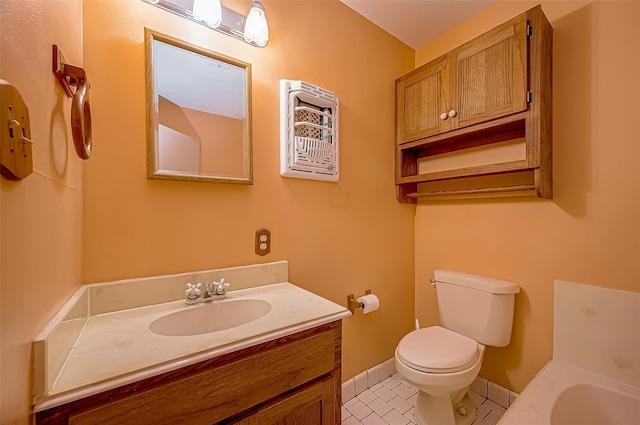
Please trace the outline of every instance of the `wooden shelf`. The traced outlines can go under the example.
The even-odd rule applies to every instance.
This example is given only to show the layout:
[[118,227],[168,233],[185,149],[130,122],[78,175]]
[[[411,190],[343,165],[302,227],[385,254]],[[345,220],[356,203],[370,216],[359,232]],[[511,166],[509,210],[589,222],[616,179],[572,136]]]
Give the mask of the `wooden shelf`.
[[513,194],[519,193],[523,195],[527,195],[531,192],[535,191],[535,184],[527,184],[523,185],[512,185],[490,188],[473,188],[441,191],[408,193],[406,196],[410,198],[425,198],[430,197],[456,196],[462,198],[478,197],[481,195],[490,194],[515,193]]
[[431,149],[446,146],[452,150],[464,149],[470,143],[489,144],[524,136],[525,123],[528,113],[522,112],[468,127],[413,141],[401,144],[399,148],[405,151]]
[[494,164],[481,165],[473,167],[463,168],[452,170],[421,174],[400,178],[397,180],[397,184],[417,183],[453,179],[459,178],[472,177],[520,171],[531,169],[526,165],[526,161],[518,161],[516,162],[510,162]]

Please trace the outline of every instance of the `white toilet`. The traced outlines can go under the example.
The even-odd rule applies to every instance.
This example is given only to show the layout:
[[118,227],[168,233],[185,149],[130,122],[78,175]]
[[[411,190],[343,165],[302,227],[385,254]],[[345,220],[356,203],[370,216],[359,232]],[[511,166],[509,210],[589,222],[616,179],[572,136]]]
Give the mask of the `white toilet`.
[[480,370],[486,345],[504,347],[510,343],[513,320],[515,294],[519,292],[519,287],[511,282],[454,271],[435,270],[435,281],[441,326],[434,326],[413,331],[406,335],[398,344],[395,354],[395,364],[398,374],[419,389],[415,412],[415,417],[417,425],[470,425],[475,418],[475,407],[469,397],[469,388]]

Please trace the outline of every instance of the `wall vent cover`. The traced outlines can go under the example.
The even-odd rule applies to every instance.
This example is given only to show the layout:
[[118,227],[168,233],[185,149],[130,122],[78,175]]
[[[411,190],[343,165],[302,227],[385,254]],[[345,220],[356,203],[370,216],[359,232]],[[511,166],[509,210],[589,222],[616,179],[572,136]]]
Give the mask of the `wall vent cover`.
[[280,83],[281,121],[281,176],[337,182],[339,177],[338,144],[338,100],[332,92],[302,81],[282,79]]

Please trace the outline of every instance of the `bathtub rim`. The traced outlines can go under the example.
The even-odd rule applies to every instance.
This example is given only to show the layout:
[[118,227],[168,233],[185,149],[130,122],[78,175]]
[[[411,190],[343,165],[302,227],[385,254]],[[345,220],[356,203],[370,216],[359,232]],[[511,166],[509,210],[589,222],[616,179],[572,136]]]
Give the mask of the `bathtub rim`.
[[515,401],[509,408],[496,425],[550,425],[551,413],[555,401],[562,392],[568,388],[578,384],[587,384],[602,387],[609,390],[625,394],[633,398],[640,399],[640,388],[626,383],[620,382],[610,378],[557,359],[551,359],[535,376],[533,380],[528,384]]

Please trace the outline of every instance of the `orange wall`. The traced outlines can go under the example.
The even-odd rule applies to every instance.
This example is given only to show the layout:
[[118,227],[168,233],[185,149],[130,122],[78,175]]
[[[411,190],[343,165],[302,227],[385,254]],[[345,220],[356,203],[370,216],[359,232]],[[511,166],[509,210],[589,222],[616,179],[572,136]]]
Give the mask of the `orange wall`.
[[59,45],[69,63],[81,66],[83,60],[81,34],[82,7],[80,0],[57,2],[27,2],[15,0],[3,0],[1,15],[2,44],[0,48],[1,65],[0,77],[14,85],[21,93],[29,109],[33,145],[34,172],[22,181],[12,182],[0,177],[0,246],[1,250],[0,287],[1,381],[0,385],[1,403],[0,423],[4,425],[28,424],[31,404],[31,342],[72,293],[81,285],[82,229],[82,161],[77,158],[71,141],[70,120],[70,100],[65,97],[51,70],[52,43]]
[[[508,279],[520,284],[521,292],[517,297],[513,338],[510,347],[488,349],[480,375],[519,392],[552,355],[553,280],[558,279],[636,292],[640,292],[640,206],[639,185],[640,135],[637,124],[640,113],[640,81],[636,73],[640,63],[636,43],[640,36],[640,2],[564,2],[542,1],[542,6],[554,29],[554,200],[524,199],[454,202],[418,205],[415,222],[416,312],[423,325],[437,323],[436,293],[426,284],[436,268],[446,268]],[[539,3],[502,1],[416,51],[416,67]]]
[[192,138],[200,140],[200,136],[186,115],[184,109],[180,106],[174,103],[162,96],[158,96],[158,123],[184,134]]
[[159,95],[158,109],[159,123],[197,140],[200,148],[200,155],[199,172],[204,175],[223,177],[246,177],[246,151],[243,141],[245,134],[245,119],[238,119],[182,107]]
[[[282,260],[289,260],[291,282],[343,305],[349,293],[360,294],[370,288],[381,297],[381,309],[376,313],[344,320],[343,370],[345,379],[393,356],[396,343],[412,327],[414,287],[414,206],[400,205],[395,199],[394,170],[394,80],[414,67],[414,52],[338,1],[265,1],[272,39],[265,49],[255,48],[137,0],[121,1],[86,1],[84,26],[85,64],[91,77],[95,149],[94,156],[84,167],[84,282],[92,282]],[[145,168],[145,137],[144,26],[252,64],[254,157],[254,186],[192,182],[147,180]],[[340,182],[334,183],[284,178],[279,175],[279,79],[301,79],[333,91],[340,100]],[[263,258],[254,253],[254,232],[264,226],[272,231],[272,252]],[[250,2],[225,2],[226,6],[246,11]]]
[[202,174],[215,176],[246,177],[246,151],[244,143],[246,120],[234,118],[187,108],[182,108],[185,114],[197,129],[201,142],[200,170]]

